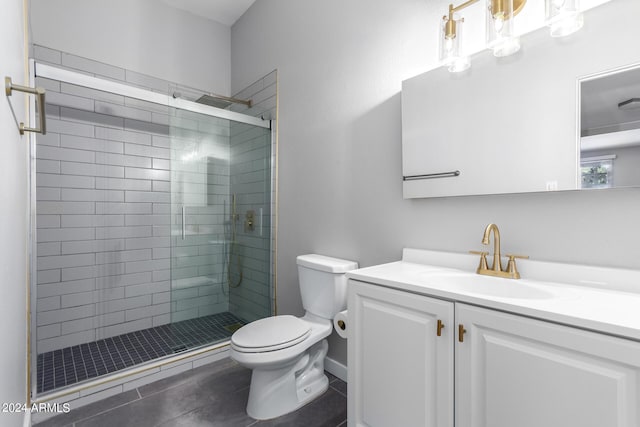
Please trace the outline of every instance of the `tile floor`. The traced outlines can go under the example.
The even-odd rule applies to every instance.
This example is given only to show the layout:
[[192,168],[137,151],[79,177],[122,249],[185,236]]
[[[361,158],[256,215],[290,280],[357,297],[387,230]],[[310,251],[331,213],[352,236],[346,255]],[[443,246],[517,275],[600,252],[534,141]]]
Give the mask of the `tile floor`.
[[257,427],[269,426],[338,427],[346,426],[347,401],[346,394],[346,383],[328,373],[330,384],[328,391],[307,405],[294,412],[272,420],[258,421],[248,416],[245,411],[249,388],[251,371],[238,365],[230,359],[225,359],[170,378],[164,379],[77,409],[50,419],[35,425],[39,427],[114,427],[160,427],[198,427],[202,426]]
[[246,323],[228,311],[216,314],[159,326],[49,352],[37,355],[37,393],[50,391],[123,369],[158,358],[228,339],[239,325]]

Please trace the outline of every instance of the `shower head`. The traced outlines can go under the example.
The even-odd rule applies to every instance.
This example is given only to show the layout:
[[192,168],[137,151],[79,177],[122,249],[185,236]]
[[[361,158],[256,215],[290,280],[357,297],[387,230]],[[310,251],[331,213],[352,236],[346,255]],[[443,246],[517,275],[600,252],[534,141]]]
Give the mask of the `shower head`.
[[195,100],[195,102],[223,109],[233,104],[231,102],[222,98],[215,96],[205,94]]
[[[194,100],[195,102],[214,107],[224,109],[235,103],[243,104],[250,108],[252,107],[252,100],[244,100],[236,98],[213,94],[205,94]],[[184,98],[181,92],[177,91],[172,94],[173,98]]]
[[225,108],[235,103],[243,104],[251,108],[252,104],[252,100],[243,100],[231,97],[224,96],[220,95],[210,94],[206,94],[198,98],[195,102],[219,108]]

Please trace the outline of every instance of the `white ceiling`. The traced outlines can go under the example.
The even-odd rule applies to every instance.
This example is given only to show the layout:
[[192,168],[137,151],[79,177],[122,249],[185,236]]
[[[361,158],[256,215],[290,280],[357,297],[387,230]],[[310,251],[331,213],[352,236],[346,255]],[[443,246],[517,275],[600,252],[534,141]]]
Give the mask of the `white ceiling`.
[[161,0],[165,3],[175,8],[188,11],[196,15],[204,17],[222,23],[231,27],[256,0]]
[[640,109],[619,109],[617,104],[632,98],[640,98],[640,67],[614,74],[581,83],[581,129],[582,135],[591,135],[640,128]]

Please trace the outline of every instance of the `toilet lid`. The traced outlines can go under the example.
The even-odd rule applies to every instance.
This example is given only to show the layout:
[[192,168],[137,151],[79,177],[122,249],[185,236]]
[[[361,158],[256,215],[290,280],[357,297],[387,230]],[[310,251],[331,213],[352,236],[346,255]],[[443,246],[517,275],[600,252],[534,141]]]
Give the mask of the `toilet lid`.
[[289,315],[279,315],[258,320],[250,323],[237,330],[232,336],[231,342],[238,350],[248,352],[259,352],[276,350],[292,346],[302,341],[308,337],[311,331],[310,325],[306,322],[296,317]]

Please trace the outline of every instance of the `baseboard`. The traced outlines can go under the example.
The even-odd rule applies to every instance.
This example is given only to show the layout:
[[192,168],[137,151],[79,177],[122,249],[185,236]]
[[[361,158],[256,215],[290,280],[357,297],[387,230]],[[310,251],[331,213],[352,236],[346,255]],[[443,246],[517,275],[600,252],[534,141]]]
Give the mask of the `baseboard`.
[[331,358],[326,357],[324,363],[325,370],[330,373],[344,381],[347,382],[347,366]]

